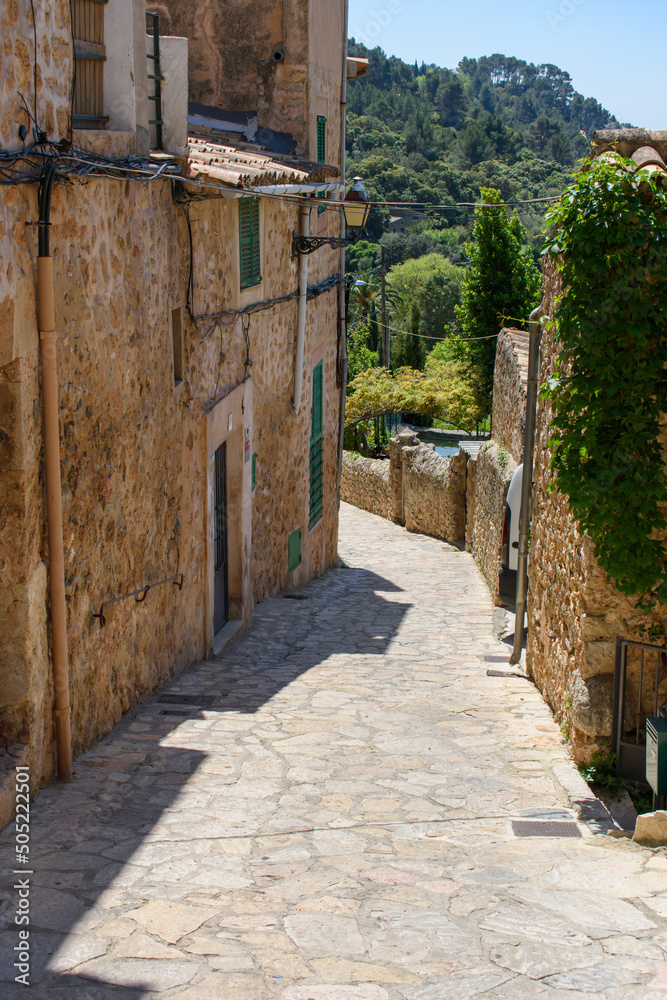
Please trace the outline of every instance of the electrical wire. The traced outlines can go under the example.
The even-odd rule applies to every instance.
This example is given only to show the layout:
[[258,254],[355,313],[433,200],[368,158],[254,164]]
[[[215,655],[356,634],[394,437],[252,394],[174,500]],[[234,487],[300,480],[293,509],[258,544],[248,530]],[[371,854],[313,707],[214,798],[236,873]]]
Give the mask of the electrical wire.
[[[72,173],[81,177],[108,177],[114,179],[124,178],[148,181],[167,177],[171,182],[178,181],[181,186],[189,185],[225,196],[245,194],[250,197],[254,194],[252,188],[238,189],[193,178],[183,177],[176,161],[166,161],[156,168],[153,162],[140,157],[115,159],[90,153],[78,147],[71,147],[71,151],[63,149],[62,144],[46,142],[54,148],[63,166],[59,173]],[[508,208],[551,203],[560,199],[560,194],[545,197],[503,202],[458,202],[446,204],[435,204],[423,202],[392,202],[372,200],[367,203],[372,207],[400,210],[420,211],[427,216],[429,212],[457,211],[461,209]],[[261,193],[255,196],[267,200],[286,204],[303,205],[303,196],[294,195]],[[327,203],[326,199],[318,208],[339,214],[342,208],[342,201]],[[21,157],[25,154],[3,154],[4,158]],[[65,163],[73,164],[69,169],[65,169]]]
[[456,337],[444,337],[440,338],[401,329],[390,326],[390,334],[398,333],[410,336],[419,337],[427,341],[442,342],[450,342],[455,341],[459,343],[470,343],[468,342],[496,339],[500,334],[500,330],[498,334],[487,335],[480,337],[471,337],[471,338],[455,336]]

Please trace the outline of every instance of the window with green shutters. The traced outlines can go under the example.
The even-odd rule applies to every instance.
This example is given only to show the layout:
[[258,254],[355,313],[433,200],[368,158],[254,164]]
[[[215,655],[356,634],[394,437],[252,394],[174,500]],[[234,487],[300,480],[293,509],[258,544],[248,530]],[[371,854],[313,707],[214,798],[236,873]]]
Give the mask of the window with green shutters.
[[323,504],[323,361],[320,361],[313,370],[312,408],[310,450],[310,493],[309,516],[309,529],[313,528],[322,518]]
[[[320,163],[326,163],[326,120],[325,116],[317,115],[317,161]],[[324,213],[325,209],[321,206],[318,210],[318,214]],[[325,193],[321,191],[318,195],[319,198],[325,198]]]
[[288,571],[290,572],[297,568],[301,562],[301,529],[297,529],[288,536]]
[[239,232],[241,289],[256,285],[261,281],[260,252],[259,200],[255,198],[242,198],[239,202]]
[[251,488],[253,492],[256,487],[256,467],[257,453],[253,453],[252,457],[251,472],[251,480],[252,484]]

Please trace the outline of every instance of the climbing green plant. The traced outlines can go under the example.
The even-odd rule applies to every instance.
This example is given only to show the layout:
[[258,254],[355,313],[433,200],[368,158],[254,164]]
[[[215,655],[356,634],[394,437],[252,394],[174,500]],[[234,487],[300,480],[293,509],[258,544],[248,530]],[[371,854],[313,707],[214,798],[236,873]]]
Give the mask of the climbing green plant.
[[593,161],[567,189],[558,205],[547,217],[554,227],[546,249],[557,257],[564,290],[555,315],[555,337],[561,349],[556,370],[545,388],[553,407],[551,463],[558,488],[568,496],[572,512],[593,541],[598,562],[622,593],[639,596],[638,606],[645,611],[667,600],[665,529],[666,525],[667,479],[660,443],[660,417],[667,409],[667,192],[665,174],[636,169],[636,164],[613,154]]

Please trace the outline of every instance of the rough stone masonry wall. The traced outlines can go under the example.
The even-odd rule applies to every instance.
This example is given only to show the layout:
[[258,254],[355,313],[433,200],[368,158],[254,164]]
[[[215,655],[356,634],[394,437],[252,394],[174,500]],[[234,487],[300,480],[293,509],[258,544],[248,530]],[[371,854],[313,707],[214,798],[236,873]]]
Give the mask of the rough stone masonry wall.
[[470,539],[470,545],[475,561],[485,577],[493,595],[497,598],[501,543],[505,504],[510,482],[517,465],[506,450],[494,443],[479,452],[474,461],[474,503],[468,509],[468,523],[466,537]]
[[422,444],[403,449],[403,479],[405,526],[407,530],[424,533],[451,543],[463,539],[465,533],[466,467],[466,453],[461,451],[450,457],[444,457],[437,454],[432,446]]
[[523,459],[526,409],[526,389],[525,382],[527,358],[528,334],[523,331],[504,329],[499,334],[497,345],[493,387],[492,433],[495,441],[499,442],[509,451],[516,462],[521,463]]
[[464,538],[466,510],[466,453],[461,451],[457,455],[446,458],[436,454],[432,446],[418,443],[418,438],[411,434],[401,434],[390,441],[390,462],[359,457],[346,453],[344,457],[341,496],[343,500],[399,523],[404,523],[407,529],[451,542]]
[[[21,149],[18,131],[20,124],[26,125],[29,142],[33,134],[28,110],[51,140],[57,141],[67,136],[70,122],[70,93],[72,70],[72,54],[69,0],[51,0],[47,3],[29,3],[24,0],[0,0],[0,26],[4,43],[0,49],[0,77],[3,81],[0,123],[0,144],[3,149]],[[35,55],[35,35],[37,40],[37,52]]]
[[362,509],[386,518],[391,518],[391,510],[389,484],[390,464],[387,460],[369,458],[357,455],[356,453],[344,452],[341,482],[341,499]]
[[[595,558],[590,537],[581,535],[570,512],[567,498],[552,488],[548,443],[551,409],[548,400],[538,401],[530,564],[529,569],[527,665],[548,702],[561,719],[568,721],[574,755],[577,760],[587,761],[601,739],[610,736],[612,717],[612,693],[616,637],[637,638],[635,627],[641,624],[657,623],[667,615],[667,607],[652,620],[638,614],[633,603],[608,583]],[[554,263],[546,260],[543,292],[544,314],[553,319],[556,299],[560,291],[559,277]],[[542,364],[539,381],[543,382],[553,373],[556,354],[552,332],[545,327],[542,336]],[[648,713],[653,712],[653,689],[645,689]],[[663,424],[663,444],[667,445],[667,425]]]
[[[205,339],[187,320],[188,234],[183,213],[172,202],[170,185],[96,179],[77,185],[57,184],[53,195],[51,232],[56,308],[63,510],[73,749],[76,755],[106,733],[126,711],[177,669],[205,655],[207,456],[207,410],[244,378],[246,347],[242,323],[228,324]],[[4,189],[0,207],[0,319],[0,623],[0,732],[3,739],[27,745],[35,788],[50,780],[53,767],[52,685],[49,649],[47,549],[44,525],[41,408],[34,277],[35,235],[23,222],[36,217],[36,185]],[[299,415],[290,414],[296,305],[253,317],[248,332],[254,392],[254,450],[258,452],[258,485],[253,495],[255,600],[288,586],[288,533],[302,527],[302,564],[291,585],[302,583],[336,562],[336,436],[339,397],[335,387],[336,291],[308,303],[306,359],[325,342],[324,519],[308,533],[311,373],[307,365]],[[237,204],[216,199],[199,202],[193,215],[195,310],[205,314],[239,306],[235,279]],[[289,260],[289,236],[296,223],[296,207],[270,204],[264,216],[265,248],[263,283],[252,295],[267,298],[297,287],[296,268]],[[181,571],[186,575],[181,593],[171,584],[151,591],[143,605],[128,599],[109,608],[104,629],[92,616],[101,602]],[[185,379],[175,386],[169,319],[173,308],[183,309]],[[312,265],[312,282],[328,277],[335,266],[333,250]]]

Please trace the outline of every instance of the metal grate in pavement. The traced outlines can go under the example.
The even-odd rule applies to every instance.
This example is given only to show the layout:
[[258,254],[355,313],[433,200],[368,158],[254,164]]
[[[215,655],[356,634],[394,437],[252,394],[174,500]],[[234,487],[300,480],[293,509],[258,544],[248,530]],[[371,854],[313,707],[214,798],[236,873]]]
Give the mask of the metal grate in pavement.
[[296,600],[307,600],[309,596],[301,593],[290,592],[292,593],[287,593],[282,595],[283,599]]
[[581,832],[575,822],[536,821],[524,820],[511,820],[513,834],[518,837],[542,837],[575,838],[581,837]]
[[166,716],[189,717],[191,713],[191,710],[168,709],[162,709],[158,714],[162,716]]

